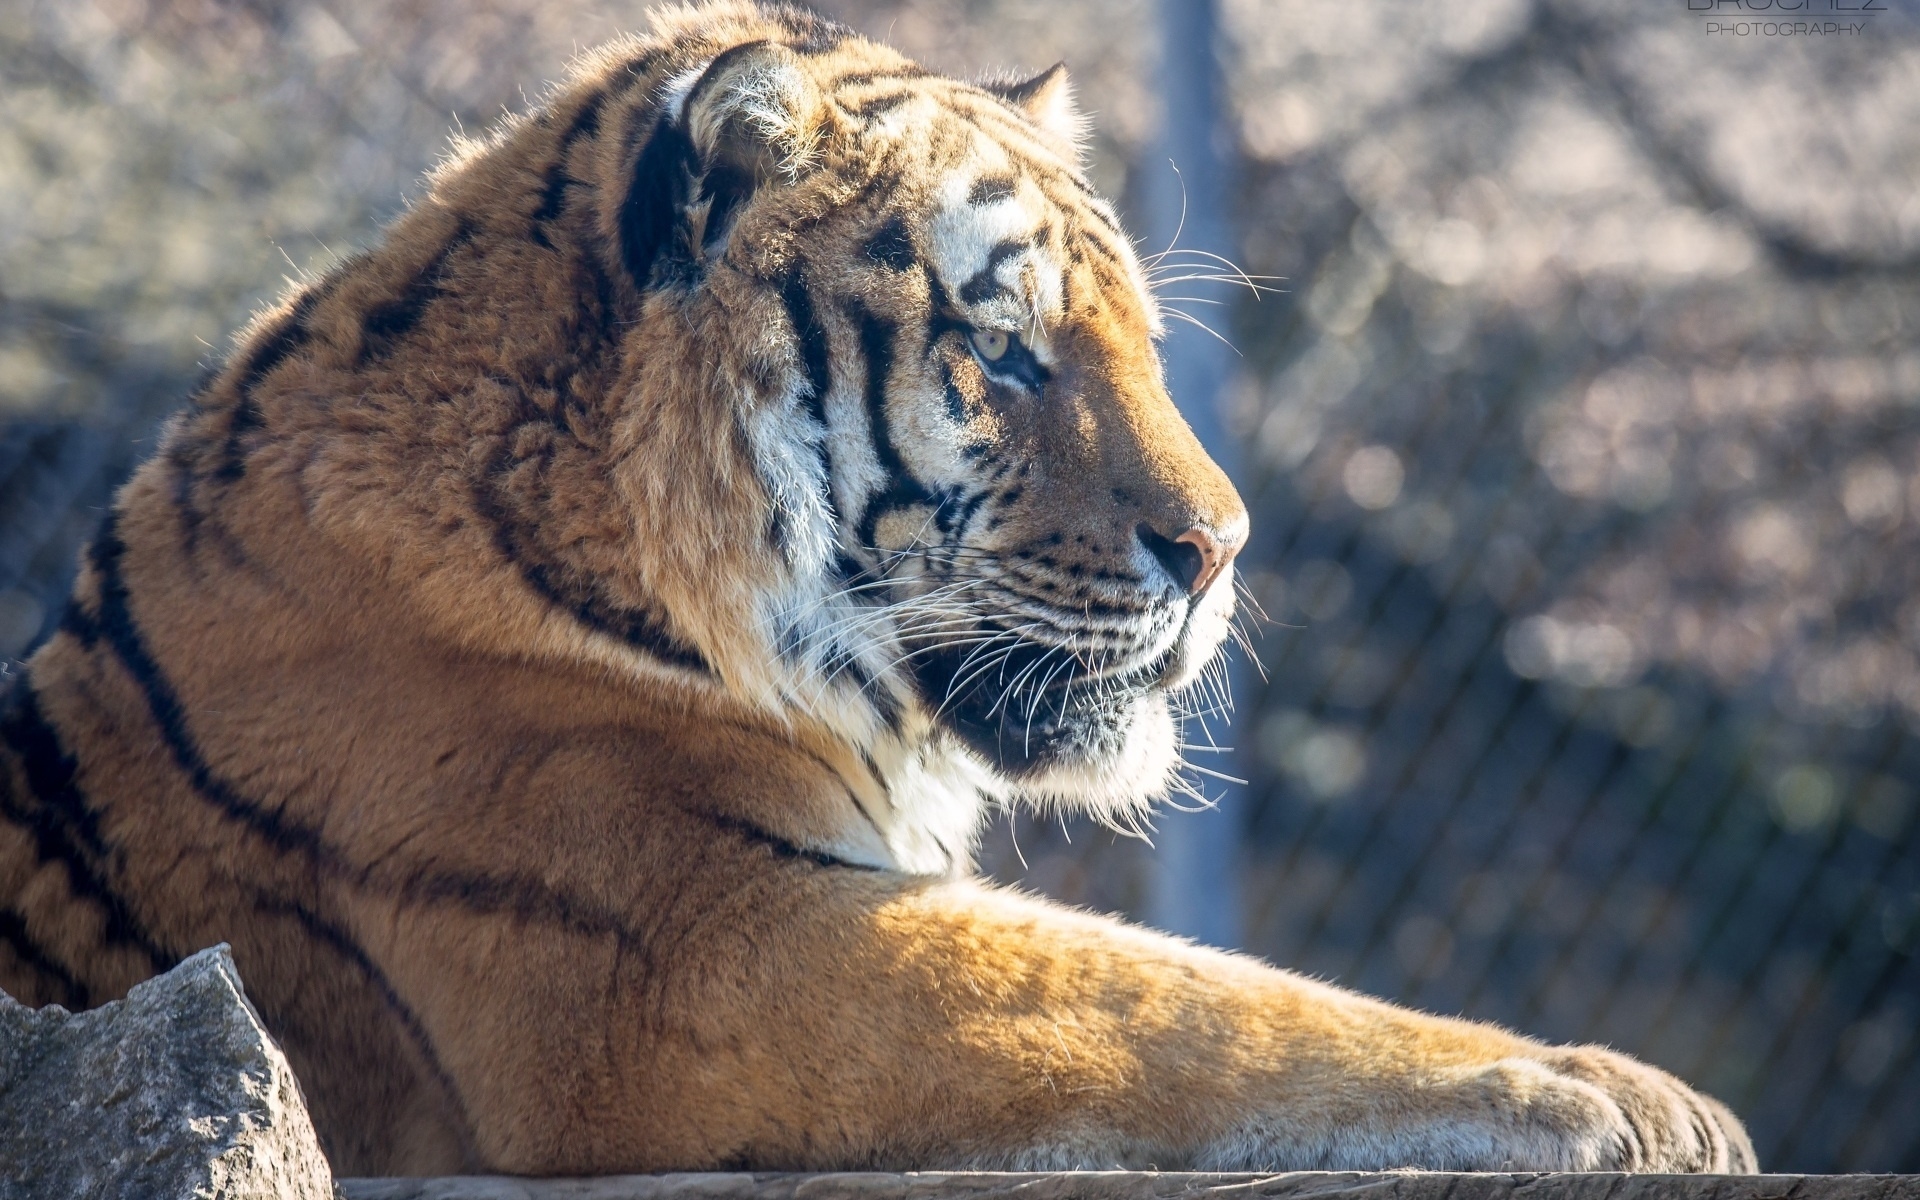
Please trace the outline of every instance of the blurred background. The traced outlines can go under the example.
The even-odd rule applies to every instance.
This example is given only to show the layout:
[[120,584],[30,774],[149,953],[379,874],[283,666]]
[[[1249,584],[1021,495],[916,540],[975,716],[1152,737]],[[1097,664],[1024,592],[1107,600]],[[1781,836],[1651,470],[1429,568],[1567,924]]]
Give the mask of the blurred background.
[[[1747,1119],[1769,1170],[1920,1170],[1920,339],[1920,19],[1900,0],[1849,35],[1715,34],[1685,0],[1598,5],[1567,0],[1221,0],[1210,40],[1216,135],[1193,143],[1198,226],[1215,208],[1233,257],[1281,291],[1263,297],[1194,280],[1166,290],[1230,341],[1218,397],[1182,396],[1236,467],[1255,522],[1244,578],[1270,620],[1252,622],[1264,674],[1244,671],[1226,753],[1194,760],[1247,784],[1195,777],[1225,805],[1162,820],[1166,839],[1208,829],[1205,873],[1233,942],[1272,961],[1423,1007],[1630,1050],[1723,1097]],[[0,656],[21,656],[57,618],[79,546],[169,410],[257,304],[376,237],[447,142],[531,101],[577,49],[643,21],[642,6],[579,0],[0,0]],[[1092,122],[1093,178],[1164,249],[1168,188],[1163,11],[1149,0],[831,0],[821,10],[958,74],[1069,63]],[[1170,884],[1152,849],[1094,826],[1017,818],[988,836],[983,868],[1066,901],[1151,918]]]

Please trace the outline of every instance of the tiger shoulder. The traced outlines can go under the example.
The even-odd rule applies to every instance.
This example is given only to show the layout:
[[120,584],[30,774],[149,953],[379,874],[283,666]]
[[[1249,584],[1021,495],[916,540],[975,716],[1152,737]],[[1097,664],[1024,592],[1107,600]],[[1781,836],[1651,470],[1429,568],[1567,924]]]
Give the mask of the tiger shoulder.
[[0,986],[27,1003],[97,1006],[212,942],[229,941],[254,1003],[295,1066],[334,1169],[343,1175],[950,1168],[1754,1170],[1750,1141],[1724,1106],[1627,1057],[1401,1009],[1270,967],[981,883],[970,869],[979,827],[996,804],[1073,808],[1119,824],[1145,814],[1180,770],[1175,728],[1227,634],[1248,512],[1166,395],[1156,346],[1161,314],[1126,233],[1079,167],[1079,120],[1063,68],[1011,84],[951,80],[838,26],[789,9],[723,4],[661,11],[651,32],[597,50],[542,104],[457,152],[378,242],[260,314],[119,495],[87,552],[60,628],[30,659],[0,714]]

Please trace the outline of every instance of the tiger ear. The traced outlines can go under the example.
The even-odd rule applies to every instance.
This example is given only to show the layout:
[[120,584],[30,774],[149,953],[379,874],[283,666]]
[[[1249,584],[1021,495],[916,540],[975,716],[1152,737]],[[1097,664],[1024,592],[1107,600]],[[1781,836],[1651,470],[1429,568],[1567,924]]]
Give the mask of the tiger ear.
[[674,76],[661,97],[663,112],[635,163],[618,219],[620,250],[629,274],[639,287],[674,279],[691,283],[713,250],[723,244],[739,211],[758,189],[775,178],[796,179],[810,167],[827,120],[825,100],[797,55],[785,47],[765,41],[740,45]]
[[777,177],[792,181],[810,167],[827,112],[824,97],[797,55],[785,46],[763,41],[735,46],[713,59],[686,92],[678,114],[705,174],[720,173],[730,186],[751,190]]
[[1023,82],[990,86],[989,90],[1023,112],[1043,130],[1071,147],[1078,147],[1084,132],[1085,122],[1075,103],[1066,65],[1058,62],[1041,73]]

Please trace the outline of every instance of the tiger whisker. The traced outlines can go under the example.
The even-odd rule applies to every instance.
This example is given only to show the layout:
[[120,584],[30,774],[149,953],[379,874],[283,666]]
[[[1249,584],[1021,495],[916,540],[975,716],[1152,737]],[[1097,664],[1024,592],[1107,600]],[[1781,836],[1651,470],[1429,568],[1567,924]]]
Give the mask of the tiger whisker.
[[1072,677],[1073,659],[1069,657],[1056,667],[1033,689],[1033,700],[1027,715],[1025,729],[1025,739],[1030,744],[1032,725],[1037,716],[1039,707],[1053,678],[1062,668],[1068,671],[1069,687]]
[[1041,666],[1057,651],[1058,647],[1046,647],[1040,656],[1022,667],[1011,682],[1006,685],[1001,694],[987,711],[986,716],[990,718],[1004,707],[1011,711],[1011,701],[1015,700],[1026,679]]
[[1201,775],[1220,780],[1224,782],[1241,786],[1246,786],[1249,781],[1245,779],[1191,763],[1183,763],[1181,768],[1193,771]]
[[[1251,285],[1254,279],[1284,279],[1287,277],[1261,275],[1257,276],[1250,275],[1231,259],[1213,252],[1197,248],[1182,248],[1176,252],[1214,261],[1224,266],[1236,277]],[[1150,268],[1157,267],[1176,251],[1170,245],[1167,249],[1152,257],[1147,264]]]
[[1239,355],[1238,349],[1225,337],[1197,318],[1178,309],[1169,308],[1164,311],[1169,315],[1187,322],[1201,329]]

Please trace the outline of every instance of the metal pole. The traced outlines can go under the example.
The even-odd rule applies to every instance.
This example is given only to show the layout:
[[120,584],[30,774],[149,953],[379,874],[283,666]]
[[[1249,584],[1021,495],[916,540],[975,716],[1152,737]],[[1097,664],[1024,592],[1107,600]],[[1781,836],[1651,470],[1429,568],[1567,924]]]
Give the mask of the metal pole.
[[[1161,56],[1158,79],[1164,114],[1158,140],[1143,170],[1148,255],[1171,247],[1236,257],[1230,223],[1225,146],[1231,144],[1221,123],[1216,0],[1161,0],[1158,9]],[[1213,807],[1193,814],[1167,809],[1160,818],[1144,913],[1150,924],[1215,945],[1233,947],[1241,944],[1240,844],[1247,802],[1244,787],[1201,777]],[[1234,352],[1204,330],[1172,318],[1162,350],[1169,391],[1209,453],[1237,481],[1242,478],[1240,455],[1226,428],[1223,408],[1225,388],[1234,370]],[[1235,774],[1228,755],[1196,755],[1199,765]],[[1222,745],[1233,745],[1224,716],[1210,722]],[[1218,307],[1194,313],[1224,335]],[[1234,684],[1244,688],[1246,671],[1235,670]],[[1200,730],[1189,729],[1187,740],[1205,740]]]

